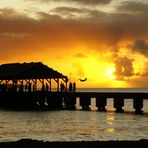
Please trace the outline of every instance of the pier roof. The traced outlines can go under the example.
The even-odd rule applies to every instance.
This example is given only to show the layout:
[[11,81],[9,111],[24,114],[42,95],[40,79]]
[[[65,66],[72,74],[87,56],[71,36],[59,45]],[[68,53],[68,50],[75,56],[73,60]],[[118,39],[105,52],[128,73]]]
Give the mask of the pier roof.
[[56,71],[49,67],[45,65],[41,62],[33,62],[29,63],[14,63],[4,64],[0,65],[0,80],[5,80],[22,79],[57,79],[64,79],[68,80],[67,77],[57,71]]

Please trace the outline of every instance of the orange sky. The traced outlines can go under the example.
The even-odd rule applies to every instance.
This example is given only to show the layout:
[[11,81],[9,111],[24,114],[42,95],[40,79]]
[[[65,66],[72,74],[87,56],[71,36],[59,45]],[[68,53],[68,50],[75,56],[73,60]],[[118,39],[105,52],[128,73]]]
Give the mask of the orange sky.
[[[122,1],[116,0],[12,0],[2,0],[0,3],[0,64],[19,62],[35,62],[40,61],[49,66],[68,76],[71,81],[77,81],[77,87],[147,87],[148,77],[148,7],[148,2],[145,0],[120,0]],[[79,81],[79,78],[84,78],[87,77],[87,81],[83,83]]]

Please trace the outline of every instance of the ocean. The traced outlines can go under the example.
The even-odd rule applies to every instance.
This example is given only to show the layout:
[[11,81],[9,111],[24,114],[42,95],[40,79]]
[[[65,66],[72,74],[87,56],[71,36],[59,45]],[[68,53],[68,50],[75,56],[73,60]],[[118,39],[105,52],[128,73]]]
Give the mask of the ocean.
[[[133,140],[148,139],[148,100],[144,100],[143,115],[135,115],[134,112],[132,99],[125,100],[124,113],[116,113],[113,107],[113,99],[111,98],[108,99],[106,109],[108,110],[105,112],[101,112],[97,111],[94,103],[95,101],[92,97],[91,102],[90,111],[82,111],[79,105],[79,100],[77,97],[77,110],[73,111],[67,110],[41,111],[20,111],[8,110],[0,109],[0,142],[16,141],[22,139],[30,139],[48,141],[98,141],[121,140]],[[139,88],[131,89],[109,89],[101,88],[103,89],[91,88],[83,89],[77,89],[77,91],[93,91],[108,92],[106,91],[115,92],[119,91],[122,92],[147,92],[148,89],[137,89]]]

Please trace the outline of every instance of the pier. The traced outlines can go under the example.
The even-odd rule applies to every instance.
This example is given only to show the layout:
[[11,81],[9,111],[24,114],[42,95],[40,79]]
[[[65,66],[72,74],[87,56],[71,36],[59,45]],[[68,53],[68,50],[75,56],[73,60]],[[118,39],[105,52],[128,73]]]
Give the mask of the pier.
[[94,98],[95,100],[95,104],[99,112],[100,111],[106,111],[107,109],[107,103],[108,99],[112,98],[113,100],[113,108],[114,106],[116,112],[120,112],[118,113],[124,112],[124,100],[129,99],[133,100],[133,111],[137,114],[142,114],[143,110],[142,111],[143,105],[143,101],[144,99],[148,99],[148,93],[133,93],[127,92],[129,93],[123,92],[49,92],[38,91],[34,92],[6,92],[0,93],[0,107],[5,107],[18,108],[16,107],[25,108],[46,110],[59,109],[76,110],[76,103],[78,98],[80,100],[79,105],[81,106],[82,110],[91,110],[90,105],[91,107],[91,99]]
[[[91,103],[91,99],[95,97],[95,105],[98,111],[107,111],[107,103],[108,99],[113,98],[113,106],[116,112],[124,112],[124,101],[127,99],[133,99],[133,111],[137,114],[142,114],[143,102],[144,99],[148,99],[148,92],[79,92],[72,90],[67,89],[68,78],[62,74],[48,67],[40,62],[36,63],[31,63],[25,63],[19,64],[21,63],[6,64],[0,65],[0,108],[6,107],[7,108],[12,108],[17,109],[15,108],[25,109],[23,108],[32,109],[50,110],[55,109],[65,109],[76,110],[76,104],[78,98],[79,100],[79,104],[83,110],[90,110]],[[52,86],[53,82],[57,86],[56,91],[52,91]],[[37,89],[38,86],[42,86],[40,90]],[[62,85],[62,90],[61,88]]]
[[[113,106],[116,110],[116,112],[124,112],[124,108],[123,110],[124,105],[124,101],[127,99],[132,99],[133,101],[133,108],[135,113],[140,114],[142,113],[143,104],[143,100],[146,99],[148,99],[148,93],[132,92],[72,92],[74,93],[69,93],[69,94],[66,93],[61,96],[66,97],[67,97],[68,94],[70,96],[70,94],[76,99],[79,98],[80,100],[80,105],[82,108],[82,110],[88,110],[90,109],[91,101],[92,98],[95,98],[95,104],[98,109],[98,111],[106,111],[107,107],[106,109],[107,104],[107,100],[111,98],[113,99]],[[69,101],[71,104],[70,98],[69,96]],[[77,104],[74,104],[70,106],[74,106]],[[77,101],[71,101],[75,103]],[[68,106],[67,103],[66,106]]]

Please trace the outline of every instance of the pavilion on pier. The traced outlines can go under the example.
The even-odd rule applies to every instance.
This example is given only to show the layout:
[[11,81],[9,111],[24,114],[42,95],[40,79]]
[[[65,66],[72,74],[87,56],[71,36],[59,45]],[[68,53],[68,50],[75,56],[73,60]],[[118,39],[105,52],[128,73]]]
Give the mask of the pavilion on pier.
[[4,85],[7,90],[10,89],[14,88],[18,91],[19,89],[23,91],[25,90],[25,86],[28,86],[28,89],[31,91],[36,91],[40,89],[48,89],[48,91],[52,91],[53,83],[55,87],[56,85],[56,90],[59,91],[60,87],[60,82],[64,83],[65,85],[66,91],[67,89],[67,87],[68,77],[49,67],[41,62],[33,62],[29,63],[12,63],[4,64],[0,65],[0,88],[2,89]]

